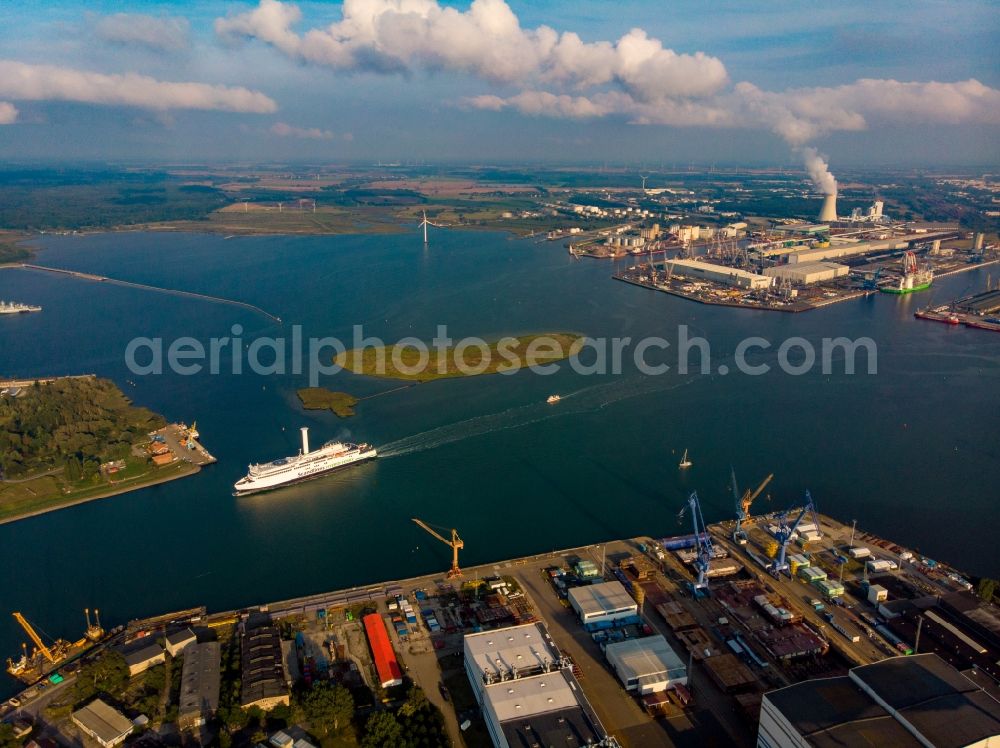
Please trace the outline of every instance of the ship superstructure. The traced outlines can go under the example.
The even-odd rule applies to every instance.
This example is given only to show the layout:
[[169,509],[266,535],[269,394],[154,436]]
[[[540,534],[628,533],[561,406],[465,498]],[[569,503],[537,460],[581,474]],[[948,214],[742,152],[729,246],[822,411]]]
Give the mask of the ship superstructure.
[[43,307],[14,302],[8,302],[0,300],[0,314],[15,314],[35,312],[40,312]]
[[302,447],[298,455],[282,458],[266,463],[250,465],[247,475],[234,485],[235,492],[239,495],[275,489],[279,487],[312,479],[355,463],[375,458],[377,454],[376,449],[368,444],[359,444],[337,441],[329,441],[316,451],[310,451],[307,426],[301,429]]

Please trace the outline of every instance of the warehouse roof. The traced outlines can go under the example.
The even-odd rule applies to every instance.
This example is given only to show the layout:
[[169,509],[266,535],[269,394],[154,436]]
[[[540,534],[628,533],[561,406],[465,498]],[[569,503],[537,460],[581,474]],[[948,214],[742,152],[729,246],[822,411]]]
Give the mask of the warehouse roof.
[[634,678],[642,679],[654,676],[657,680],[683,678],[686,673],[685,664],[670,646],[662,635],[657,635],[638,639],[634,639],[608,644],[605,649],[606,657],[614,664],[619,675],[624,681]]
[[895,711],[901,720],[911,725],[932,744],[938,746],[963,746],[994,736],[1000,736],[1000,703],[935,654],[923,654],[904,657],[895,657],[873,664],[852,669],[850,677],[886,708]]
[[179,716],[198,713],[211,714],[218,710],[220,686],[220,665],[221,653],[219,641],[188,645],[185,649],[179,700]]
[[72,714],[72,718],[101,741],[107,745],[118,741],[133,730],[133,724],[126,716],[100,699],[96,699]]
[[496,683],[486,688],[486,695],[493,706],[500,723],[512,719],[523,718],[578,706],[577,692],[570,685],[563,670],[555,670],[538,676],[514,679]]
[[604,739],[605,733],[591,720],[587,711],[579,707],[573,707],[542,715],[535,715],[529,719],[519,718],[502,723],[501,728],[510,746],[581,746],[597,744]]
[[635,601],[619,581],[615,580],[607,582],[570,588],[568,594],[583,615],[591,615],[603,613],[611,613],[638,609]]
[[242,676],[241,703],[245,705],[254,703],[262,699],[288,694],[279,634],[277,629],[269,622],[252,624],[249,622],[241,637],[241,670]]
[[546,631],[539,623],[526,624],[466,635],[464,639],[467,659],[472,663],[479,676],[488,673],[494,676],[510,672],[515,667],[522,673],[545,669],[546,665],[557,666],[559,654]]
[[164,649],[149,636],[144,638],[151,640],[123,655],[127,665],[132,666],[148,662],[164,655]]
[[783,717],[807,740],[808,744],[820,748],[853,745],[908,747],[922,745],[884,709],[873,702],[849,676],[808,680],[767,694],[764,699],[778,709]]
[[685,268],[700,271],[706,273],[716,273],[723,274],[727,276],[755,279],[766,277],[740,268],[731,267],[710,263],[687,259],[670,259],[666,263],[673,267],[677,273],[676,268]]
[[174,632],[165,637],[165,641],[168,646],[176,646],[185,642],[191,642],[196,640],[196,636],[190,628],[186,628]]

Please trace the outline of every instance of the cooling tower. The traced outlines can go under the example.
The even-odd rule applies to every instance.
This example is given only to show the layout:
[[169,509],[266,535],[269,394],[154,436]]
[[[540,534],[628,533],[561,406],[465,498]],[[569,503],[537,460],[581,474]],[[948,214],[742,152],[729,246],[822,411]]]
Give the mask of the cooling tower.
[[819,221],[824,222],[832,222],[837,221],[836,201],[837,197],[835,193],[826,195],[819,215]]

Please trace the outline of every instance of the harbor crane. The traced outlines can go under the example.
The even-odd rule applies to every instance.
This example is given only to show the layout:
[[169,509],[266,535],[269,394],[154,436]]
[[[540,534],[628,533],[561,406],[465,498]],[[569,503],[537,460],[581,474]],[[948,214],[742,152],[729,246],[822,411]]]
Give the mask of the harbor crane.
[[787,545],[805,516],[810,512],[817,529],[820,525],[813,501],[808,489],[805,494],[806,503],[793,524],[789,527],[787,523],[787,513],[782,516],[777,538],[779,545],[778,554],[771,569],[771,573],[776,576],[780,573],[788,570],[789,566],[786,557]]
[[754,491],[748,489],[740,496],[734,469],[731,468],[731,477],[733,497],[736,502],[737,521],[733,534],[733,541],[745,546],[747,539],[747,535],[742,525],[749,517],[749,510],[754,500],[759,496],[774,477],[773,473],[768,475]]
[[[693,583],[692,587],[695,597],[702,597],[708,594],[707,574],[709,569],[709,563],[713,555],[713,548],[710,536],[704,521],[697,492],[693,491],[687,500],[691,513],[697,552],[697,557],[694,564],[698,574],[697,580]],[[682,518],[687,508],[683,508],[678,516]]]
[[[450,530],[451,536],[450,540],[440,534],[428,524],[417,518],[411,518],[413,522],[437,539],[443,543],[451,547],[453,553],[451,570],[448,573],[448,578],[460,577],[462,574],[458,561],[459,550],[464,548],[464,541],[459,537],[456,529],[452,528]],[[442,527],[438,529],[447,530]]]
[[56,658],[52,651],[45,645],[40,636],[20,612],[15,611],[12,614],[15,619],[33,641],[38,651],[50,662],[56,662]]

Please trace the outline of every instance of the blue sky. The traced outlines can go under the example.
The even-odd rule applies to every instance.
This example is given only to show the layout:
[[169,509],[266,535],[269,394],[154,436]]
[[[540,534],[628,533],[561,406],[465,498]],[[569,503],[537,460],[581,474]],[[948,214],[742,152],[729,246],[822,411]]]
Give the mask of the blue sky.
[[795,149],[813,145],[841,164],[996,164],[1000,157],[1000,37],[996,2],[750,2],[746,0],[707,2],[535,2],[488,0],[440,3],[429,0],[352,0],[351,4],[256,2],[7,2],[0,4],[0,123],[0,155],[6,159],[217,160],[354,159],[638,161],[653,163],[779,163],[795,161]]

